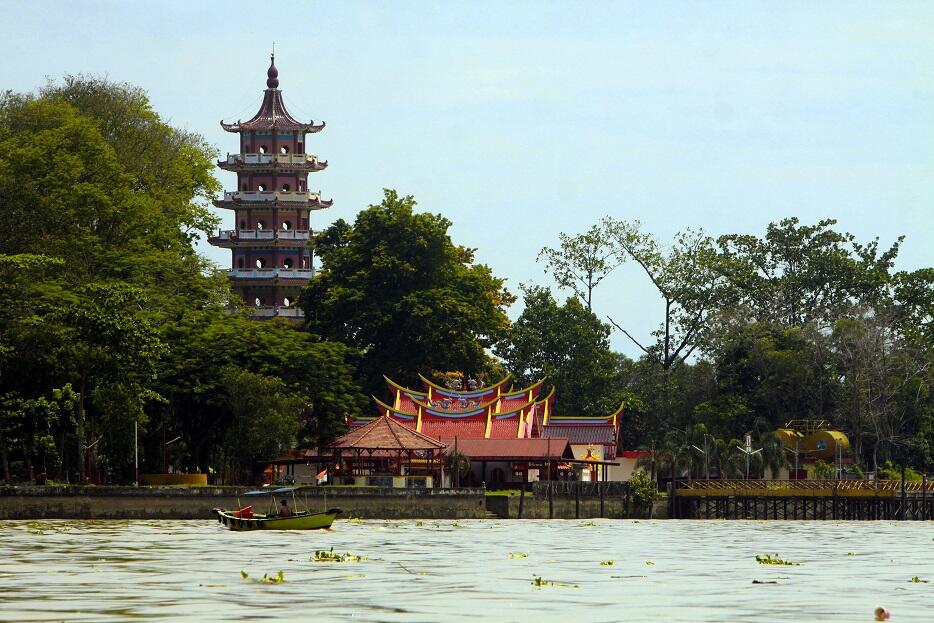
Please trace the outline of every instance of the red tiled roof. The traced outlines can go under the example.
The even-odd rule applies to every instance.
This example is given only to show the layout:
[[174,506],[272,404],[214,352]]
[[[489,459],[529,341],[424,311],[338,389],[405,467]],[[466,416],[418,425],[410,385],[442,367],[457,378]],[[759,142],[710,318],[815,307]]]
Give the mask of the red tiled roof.
[[491,424],[490,439],[513,439],[518,438],[519,417],[517,416],[499,419],[494,415]]
[[437,450],[443,448],[445,444],[438,440],[417,432],[399,423],[387,416],[382,416],[365,425],[355,429],[339,438],[327,447],[341,449],[422,450]]
[[[540,438],[523,438],[521,439],[457,439],[456,449],[473,460],[499,460],[504,461],[515,460],[574,459],[567,438],[544,439]],[[455,448],[454,440],[448,440],[447,450],[451,453]]]
[[421,426],[422,433],[438,439],[471,438],[484,438],[486,426],[486,417],[481,418],[436,418],[423,416]]

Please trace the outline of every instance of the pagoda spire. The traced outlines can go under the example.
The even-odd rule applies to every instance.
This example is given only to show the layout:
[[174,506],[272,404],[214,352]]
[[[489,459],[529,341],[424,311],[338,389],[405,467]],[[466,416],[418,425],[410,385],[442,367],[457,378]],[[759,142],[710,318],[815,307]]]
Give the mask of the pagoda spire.
[[274,43],[273,46],[273,50],[271,54],[271,63],[267,73],[267,80],[266,84],[269,89],[277,89],[279,85],[278,75],[278,71],[275,65],[275,60]]

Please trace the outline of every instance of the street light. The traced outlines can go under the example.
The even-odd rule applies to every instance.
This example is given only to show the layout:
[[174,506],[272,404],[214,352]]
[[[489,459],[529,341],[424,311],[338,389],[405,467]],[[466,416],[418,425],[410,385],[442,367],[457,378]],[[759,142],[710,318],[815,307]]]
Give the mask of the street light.
[[751,450],[738,445],[736,447],[746,455],[746,475],[745,479],[748,480],[749,478],[750,461],[750,457],[761,452],[763,448],[760,448],[754,451]]
[[795,449],[793,450],[783,445],[782,446],[783,449],[794,454],[795,459],[794,470],[794,479],[797,480],[798,478],[799,462],[799,443],[800,439],[796,436],[795,440],[796,442]]
[[706,449],[706,435],[704,440],[705,449],[702,449],[697,446],[692,444],[692,448],[703,454],[705,458],[705,472],[706,480],[710,480],[709,471],[709,467],[708,452]]

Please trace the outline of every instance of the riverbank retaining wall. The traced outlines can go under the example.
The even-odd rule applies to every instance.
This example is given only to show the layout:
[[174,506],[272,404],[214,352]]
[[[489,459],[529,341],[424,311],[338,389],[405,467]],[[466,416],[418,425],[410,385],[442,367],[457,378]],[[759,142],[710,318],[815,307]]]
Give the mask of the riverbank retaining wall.
[[[211,510],[216,507],[231,508],[253,504],[257,511],[264,510],[269,503],[268,497],[241,497],[250,489],[237,487],[199,487],[195,488],[82,486],[0,486],[0,520],[23,519],[204,519],[213,517]],[[295,491],[298,508],[306,506],[313,512],[335,507],[343,510],[343,518],[352,517],[394,519],[416,518],[435,519],[466,519],[488,517],[483,488],[437,489],[389,489],[365,487],[315,487]]]
[[650,518],[660,519],[667,518],[667,500],[660,500],[656,502],[651,514],[647,508],[639,508],[622,497],[608,497],[603,500],[602,507],[600,499],[592,497],[582,497],[578,499],[562,496],[554,496],[551,501],[544,497],[528,494],[521,499],[519,495],[496,495],[486,497],[486,505],[491,514],[504,519],[575,519],[610,518],[614,519],[635,518]]

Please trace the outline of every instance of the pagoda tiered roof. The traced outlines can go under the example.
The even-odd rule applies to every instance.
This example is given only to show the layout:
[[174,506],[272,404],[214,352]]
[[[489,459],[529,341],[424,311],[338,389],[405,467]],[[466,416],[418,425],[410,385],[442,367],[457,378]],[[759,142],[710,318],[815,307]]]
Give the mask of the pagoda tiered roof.
[[272,56],[270,66],[267,72],[267,88],[264,92],[264,98],[259,110],[250,120],[231,123],[220,122],[223,129],[229,132],[268,130],[296,131],[304,133],[314,133],[319,132],[325,127],[325,123],[316,124],[312,121],[302,122],[291,115],[287,109],[282,98],[282,93],[278,88],[278,71],[274,63],[274,56]]
[[330,208],[333,204],[333,200],[322,200],[319,193],[307,191],[226,191],[223,199],[213,199],[213,204],[219,208],[259,207],[263,208],[270,207],[305,208],[314,210]]
[[233,172],[242,171],[295,171],[293,170],[316,172],[326,169],[329,161],[319,160],[316,156],[305,154],[275,154],[247,153],[245,154],[228,154],[226,159],[217,161],[217,165],[220,169]]

